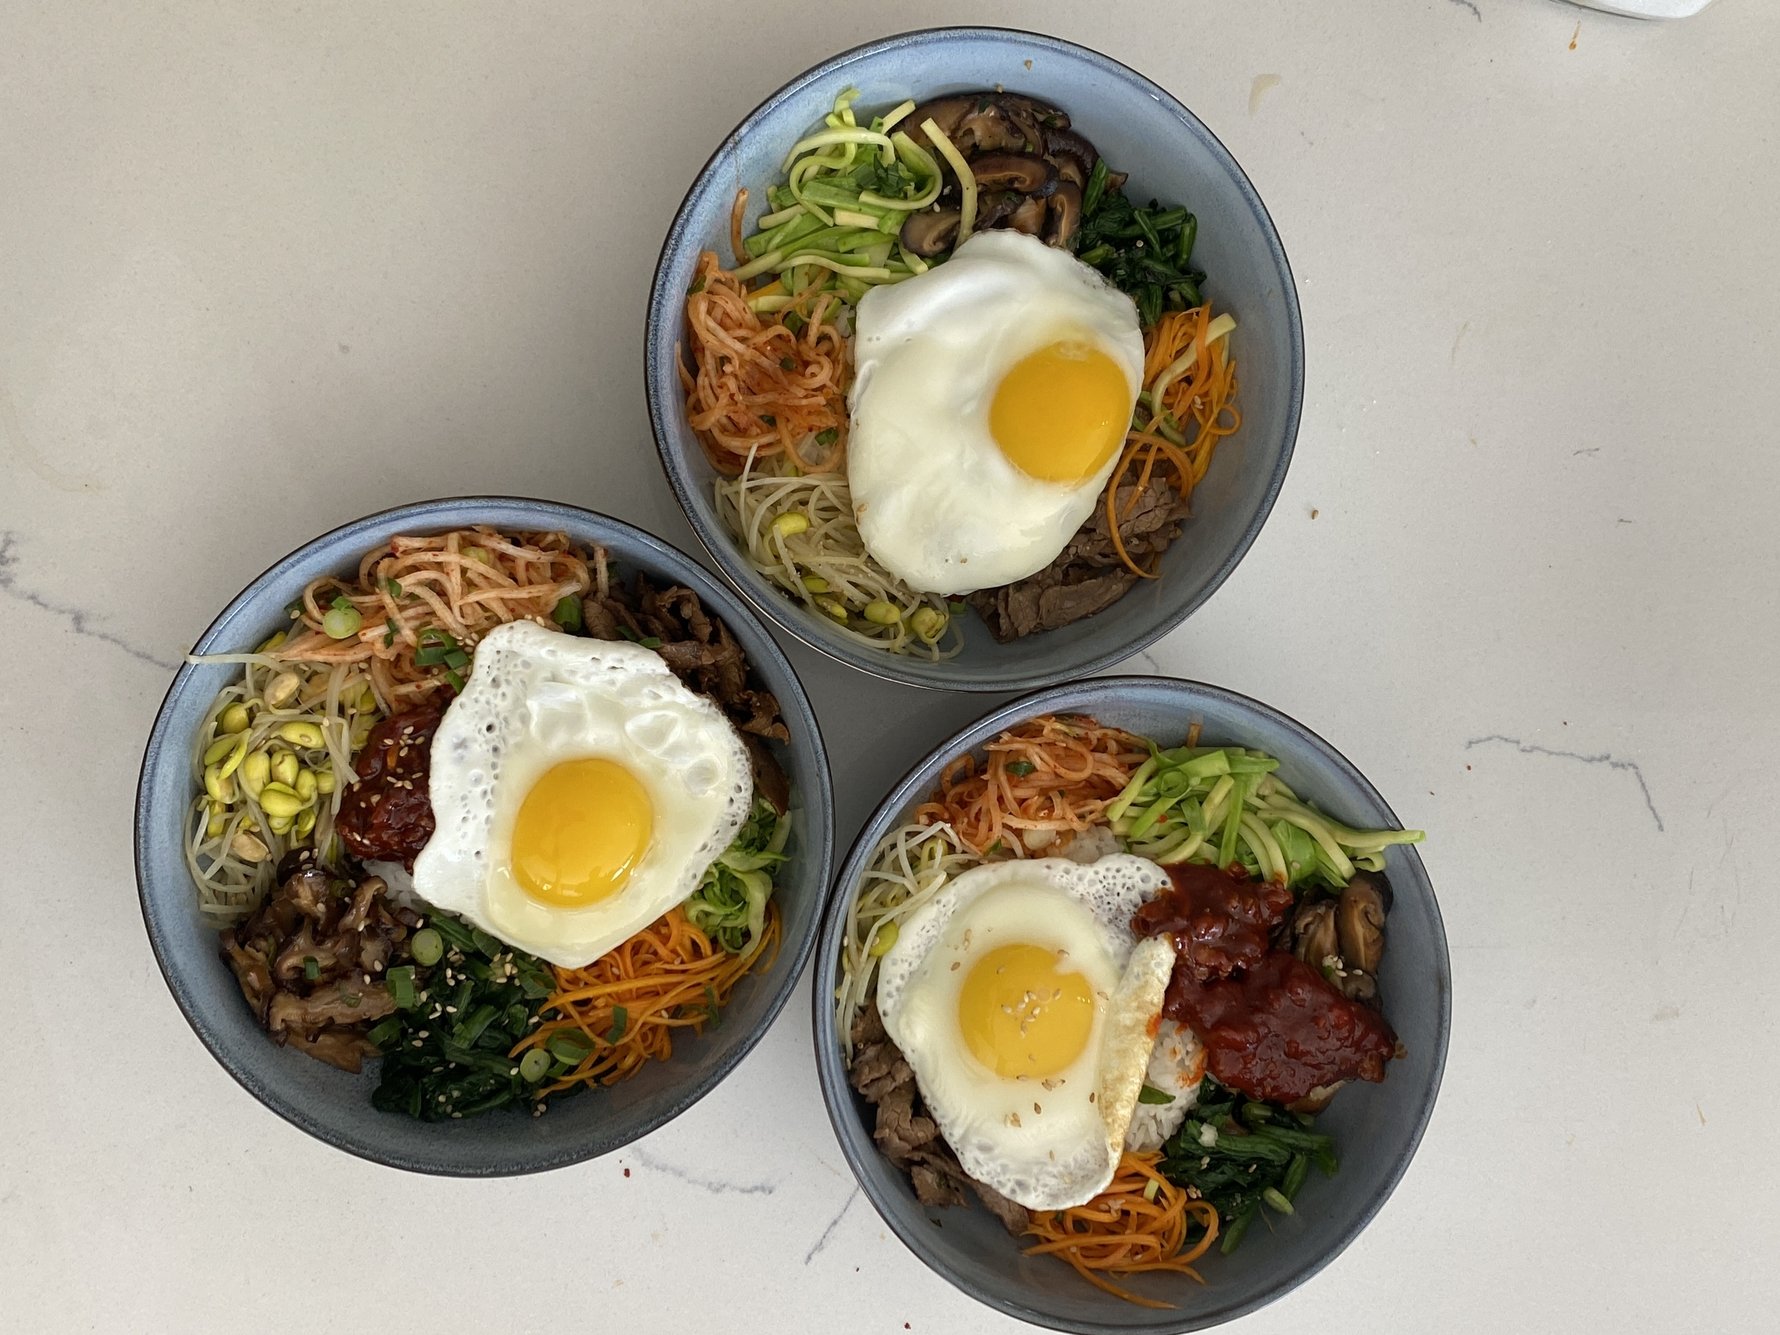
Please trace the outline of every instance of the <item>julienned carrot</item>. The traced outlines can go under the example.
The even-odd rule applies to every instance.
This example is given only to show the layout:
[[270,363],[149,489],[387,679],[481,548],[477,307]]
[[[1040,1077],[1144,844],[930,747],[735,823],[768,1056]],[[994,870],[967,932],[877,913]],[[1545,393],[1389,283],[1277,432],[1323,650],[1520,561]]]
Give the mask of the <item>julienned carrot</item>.
[[[1131,1303],[1164,1310],[1174,1305],[1124,1290],[1102,1276],[1169,1271],[1203,1282],[1192,1264],[1207,1251],[1218,1235],[1218,1211],[1208,1202],[1188,1196],[1187,1190],[1171,1182],[1157,1168],[1158,1154],[1126,1151],[1108,1188],[1081,1207],[1032,1214],[1027,1233],[1040,1241],[1025,1249],[1029,1255],[1052,1254],[1068,1262],[1090,1283]],[[1195,1225],[1201,1231],[1189,1243]]]
[[632,1075],[650,1060],[665,1060],[672,1054],[672,1031],[683,1027],[698,1030],[714,1019],[736,984],[764,956],[776,956],[779,933],[778,906],[768,903],[766,926],[744,953],[731,955],[716,945],[677,907],[583,969],[554,969],[557,989],[544,1003],[540,1025],[511,1051],[514,1058],[548,1045],[553,1036],[572,1031],[584,1039],[589,1051],[574,1071],[540,1088],[539,1094],[549,1094],[583,1085],[615,1083]]
[[[1163,315],[1146,339],[1143,387],[1152,393],[1148,422],[1129,431],[1123,453],[1106,485],[1103,500],[1114,549],[1126,567],[1143,578],[1156,578],[1158,571],[1142,569],[1128,553],[1120,536],[1117,497],[1134,465],[1140,466],[1136,484],[1130,491],[1125,513],[1138,502],[1160,462],[1172,469],[1174,490],[1185,501],[1205,475],[1219,439],[1238,430],[1242,416],[1234,401],[1236,391],[1235,364],[1228,354],[1227,339],[1209,337],[1212,320],[1209,304]],[[1165,415],[1185,438],[1191,423],[1191,437],[1178,444],[1154,428]],[[1191,352],[1187,366],[1161,384],[1161,402],[1154,402],[1154,392],[1175,363]]]

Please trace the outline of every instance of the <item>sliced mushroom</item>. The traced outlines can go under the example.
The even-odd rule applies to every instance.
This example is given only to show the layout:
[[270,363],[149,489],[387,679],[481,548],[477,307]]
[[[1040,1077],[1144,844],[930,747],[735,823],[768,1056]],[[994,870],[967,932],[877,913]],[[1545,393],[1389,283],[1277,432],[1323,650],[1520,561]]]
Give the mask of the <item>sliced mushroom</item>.
[[922,103],[913,109],[897,128],[906,130],[912,140],[922,147],[931,148],[931,143],[923,127],[927,120],[932,119],[940,131],[957,146],[964,118],[975,111],[980,98],[978,94],[955,94]]
[[1295,912],[1292,922],[1292,949],[1297,958],[1321,971],[1326,959],[1341,954],[1335,919],[1335,902],[1329,898],[1302,903]]
[[1060,181],[1047,201],[1047,215],[1043,238],[1048,245],[1066,248],[1081,222],[1083,195],[1081,189],[1072,182]]
[[955,94],[917,106],[903,122],[912,140],[923,147],[933,148],[923,127],[930,118],[943,135],[962,153],[1026,150],[1029,140],[1028,131],[1004,113],[996,93]]
[[913,254],[925,258],[937,255],[951,246],[957,235],[961,219],[960,211],[956,209],[915,212],[904,223],[899,234],[901,244]]
[[1339,990],[1347,999],[1369,1004],[1377,1002],[1378,990],[1376,978],[1371,974],[1355,969],[1348,969],[1333,981]]
[[1046,199],[1037,197],[1026,197],[1004,222],[1007,227],[1031,236],[1038,236],[1042,231],[1047,211]]
[[1048,196],[1057,184],[1058,170],[1044,158],[1033,154],[1014,152],[983,153],[969,161],[969,165],[979,191],[1009,190],[1022,195]]
[[1058,108],[1021,94],[998,93],[992,95],[992,100],[1002,119],[1018,132],[1024,151],[1036,153],[1041,151],[1047,131],[1069,129],[1070,117]]
[[1070,119],[1062,111],[1022,95],[986,91],[975,93],[953,94],[918,105],[902,123],[913,141],[924,147],[932,147],[922,127],[929,118],[961,153],[1014,151],[1035,153],[1040,150],[1046,128],[1067,128]]
[[1002,190],[979,199],[974,225],[975,230],[984,230],[1001,226],[1025,200],[1025,196],[1014,191]]
[[1043,142],[1044,154],[1055,166],[1061,177],[1083,187],[1099,158],[1098,152],[1093,144],[1083,136],[1069,128],[1045,128]]
[[1385,945],[1384,926],[1387,909],[1388,890],[1379,879],[1364,873],[1356,874],[1341,894],[1336,911],[1336,923],[1343,958],[1348,969],[1376,975]]

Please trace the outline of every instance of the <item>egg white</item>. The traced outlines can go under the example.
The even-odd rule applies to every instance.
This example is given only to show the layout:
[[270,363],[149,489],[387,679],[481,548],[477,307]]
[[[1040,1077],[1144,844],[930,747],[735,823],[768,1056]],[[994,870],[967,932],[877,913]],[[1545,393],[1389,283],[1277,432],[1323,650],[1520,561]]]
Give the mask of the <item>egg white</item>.
[[943,263],[920,276],[869,290],[855,311],[855,376],[851,391],[847,472],[860,534],[873,558],[914,588],[948,595],[1012,583],[1049,565],[1089,515],[1117,460],[1117,450],[1093,476],[1074,484],[1036,480],[1007,460],[990,431],[990,409],[1002,378],[1020,359],[1059,340],[1085,341],[1109,356],[1125,375],[1133,405],[1141,385],[1144,352],[1137,312],[1132,300],[1067,252],[1015,231],[997,230],[972,235]]
[[[1055,858],[986,864],[959,874],[905,922],[879,966],[877,1001],[887,1032],[908,1061],[932,1116],[968,1175],[1031,1209],[1058,1209],[1085,1202],[1105,1188],[1115,1171],[1153,1044],[1151,1032],[1173,964],[1173,946],[1165,937],[1138,941],[1129,928],[1133,912],[1168,882],[1166,871],[1144,859],[1120,853],[1086,865]],[[958,996],[974,959],[998,946],[1017,942],[1066,952],[1066,964],[1086,976],[1097,1009],[1084,1051],[1065,1069],[1042,1079],[1000,1076],[975,1059],[958,1028]]]
[[[432,906],[460,915],[506,943],[567,968],[587,965],[685,899],[744,824],[752,798],[751,768],[745,746],[717,705],[682,685],[658,654],[632,643],[583,639],[523,621],[498,626],[477,644],[467,685],[445,714],[432,742],[430,788],[436,831],[414,862],[413,889]],[[624,886],[604,900],[577,910],[546,905],[528,895],[512,875],[511,840],[519,809],[535,782],[558,763],[595,757],[621,764],[640,782],[651,802],[653,830],[649,844]]]

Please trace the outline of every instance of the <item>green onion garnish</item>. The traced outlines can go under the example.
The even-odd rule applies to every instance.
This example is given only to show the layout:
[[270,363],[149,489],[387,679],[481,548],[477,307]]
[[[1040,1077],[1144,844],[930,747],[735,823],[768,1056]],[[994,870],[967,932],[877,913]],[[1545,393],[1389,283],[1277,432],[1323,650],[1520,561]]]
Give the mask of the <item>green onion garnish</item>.
[[444,941],[439,932],[431,927],[423,927],[415,933],[411,943],[411,952],[416,962],[423,966],[430,966],[438,963],[444,952]]
[[582,601],[578,596],[570,595],[559,600],[552,612],[552,620],[568,633],[580,634],[584,627]]
[[570,1032],[554,1033],[546,1042],[546,1046],[553,1057],[572,1066],[577,1066],[592,1052],[592,1046],[583,1034]]
[[614,1006],[613,1011],[613,1021],[612,1026],[606,1037],[606,1041],[610,1044],[616,1044],[624,1035],[628,1026],[628,1011],[624,1006]]

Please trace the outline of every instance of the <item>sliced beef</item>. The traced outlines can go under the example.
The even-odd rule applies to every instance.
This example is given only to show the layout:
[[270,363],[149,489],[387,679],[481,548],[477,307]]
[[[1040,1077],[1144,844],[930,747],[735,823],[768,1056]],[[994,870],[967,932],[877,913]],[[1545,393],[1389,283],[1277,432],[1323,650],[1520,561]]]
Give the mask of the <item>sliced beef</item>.
[[[1016,583],[975,593],[969,599],[998,641],[1006,642],[1044,630],[1059,628],[1103,611],[1124,596],[1139,581],[1119,557],[1113,543],[1104,505],[1099,505],[1050,566]],[[1133,482],[1120,488],[1114,502],[1121,519],[1117,530],[1127,552],[1141,566],[1149,569],[1178,535],[1187,512],[1174,489],[1161,479],[1153,479],[1140,493]]]
[[967,1176],[924,1107],[912,1070],[886,1032],[874,1002],[859,1015],[852,1032],[853,1052],[850,1080],[854,1088],[875,1107],[874,1141],[895,1166],[908,1173],[918,1201],[931,1208],[965,1204],[967,1187],[1014,1235],[1024,1233],[1030,1219],[1027,1210]]
[[749,756],[757,790],[771,805],[777,814],[784,815],[788,809],[791,795],[789,781],[782,768],[760,737],[745,730],[741,735]]
[[1008,1232],[1017,1236],[1026,1232],[1030,1222],[1030,1212],[1024,1207],[1002,1195],[984,1184],[971,1179],[969,1183],[981,1203],[994,1214]]
[[1110,571],[1086,572],[1053,566],[1016,584],[973,594],[969,600],[998,641],[1005,643],[1034,633],[1064,626],[1102,611],[1123,596],[1137,580],[1128,572]]
[[961,1185],[962,1170],[953,1165],[949,1166],[942,1160],[937,1163],[930,1161],[931,1156],[917,1156],[916,1160],[903,1165],[910,1175],[917,1199],[924,1207],[943,1208],[965,1204],[967,1200]]

